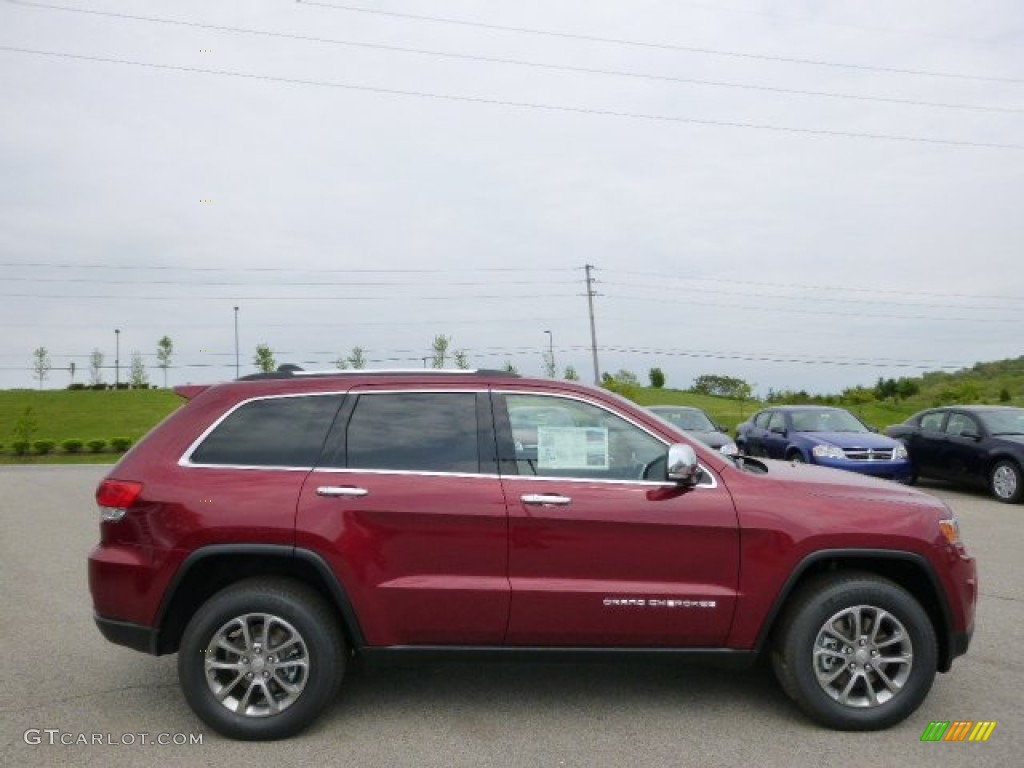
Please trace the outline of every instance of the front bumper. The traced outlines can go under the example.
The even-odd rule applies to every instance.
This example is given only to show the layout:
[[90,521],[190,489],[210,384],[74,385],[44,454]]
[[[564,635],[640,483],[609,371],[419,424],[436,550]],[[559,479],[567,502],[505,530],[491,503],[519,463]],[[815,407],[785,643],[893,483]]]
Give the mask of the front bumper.
[[878,478],[907,482],[913,478],[913,469],[911,463],[907,461],[853,461],[846,459],[835,459],[823,457],[813,457],[812,461],[816,465],[849,471]]

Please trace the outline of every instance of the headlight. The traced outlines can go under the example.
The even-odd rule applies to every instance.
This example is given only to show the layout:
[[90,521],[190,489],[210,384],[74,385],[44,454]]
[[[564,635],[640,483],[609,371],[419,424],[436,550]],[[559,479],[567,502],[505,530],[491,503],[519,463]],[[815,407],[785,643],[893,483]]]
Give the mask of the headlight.
[[845,455],[839,447],[832,445],[817,445],[812,448],[812,454],[816,457],[822,458],[839,459],[845,458]]
[[721,446],[718,450],[722,453],[729,456],[738,456],[739,454],[738,446],[734,442],[730,442]]
[[896,446],[893,452],[893,459],[897,460],[901,460],[909,458],[909,454],[906,446],[901,443]]

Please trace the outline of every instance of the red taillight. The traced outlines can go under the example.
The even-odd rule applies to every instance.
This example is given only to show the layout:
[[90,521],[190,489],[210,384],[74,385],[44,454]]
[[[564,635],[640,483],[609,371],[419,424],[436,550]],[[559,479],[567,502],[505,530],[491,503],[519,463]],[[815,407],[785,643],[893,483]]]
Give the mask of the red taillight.
[[96,501],[100,507],[125,509],[131,506],[141,493],[144,485],[137,482],[107,479],[102,481],[96,492]]

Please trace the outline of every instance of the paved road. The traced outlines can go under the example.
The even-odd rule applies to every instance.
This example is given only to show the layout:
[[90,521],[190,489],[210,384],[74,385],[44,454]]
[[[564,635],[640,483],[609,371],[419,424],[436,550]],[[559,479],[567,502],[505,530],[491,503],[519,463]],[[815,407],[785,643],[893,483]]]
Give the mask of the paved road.
[[[840,734],[812,726],[783,696],[766,670],[739,673],[687,668],[580,665],[436,665],[353,673],[336,705],[311,729],[292,741],[263,744],[234,743],[202,729],[178,691],[174,657],[154,658],[108,644],[93,627],[84,560],[98,533],[92,491],[104,467],[0,467],[0,652],[1,764],[23,766],[73,763],[77,766],[163,765],[351,766],[536,766],[594,768],[601,766],[878,766],[1013,765],[1024,749],[1024,583],[1020,561],[1024,535],[1024,506],[1002,506],[982,496],[929,486],[960,514],[968,545],[979,558],[982,582],[978,625],[971,653],[938,679],[923,707],[902,725],[878,734]],[[987,744],[919,743],[929,720],[996,720],[999,724]],[[54,740],[77,738],[78,733],[111,735],[115,745],[50,745],[45,732],[36,746],[24,743],[26,729],[60,729]],[[203,734],[200,746],[118,745],[138,734]]]

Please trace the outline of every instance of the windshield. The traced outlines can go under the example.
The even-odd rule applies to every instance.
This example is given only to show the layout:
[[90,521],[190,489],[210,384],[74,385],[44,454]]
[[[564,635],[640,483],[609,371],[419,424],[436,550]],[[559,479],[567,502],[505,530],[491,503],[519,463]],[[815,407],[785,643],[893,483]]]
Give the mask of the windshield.
[[799,432],[850,432],[861,433],[870,431],[867,427],[849,412],[842,410],[817,410],[815,411],[798,411],[791,414],[793,429]]
[[711,432],[718,431],[716,427],[703,411],[686,408],[652,407],[652,411],[664,420],[676,427],[687,431],[704,432]]
[[1004,411],[997,411],[983,412],[979,414],[989,433],[995,436],[1000,435],[1024,435],[1024,409],[1008,409]]

